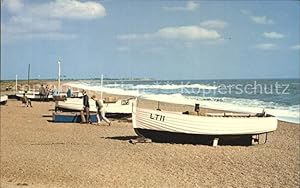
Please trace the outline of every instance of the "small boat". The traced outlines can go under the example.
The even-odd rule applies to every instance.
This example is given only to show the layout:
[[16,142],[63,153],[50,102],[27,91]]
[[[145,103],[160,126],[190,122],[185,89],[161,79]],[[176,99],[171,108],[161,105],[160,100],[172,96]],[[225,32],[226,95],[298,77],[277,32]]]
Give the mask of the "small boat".
[[[115,114],[131,114],[132,112],[132,106],[133,100],[131,99],[127,99],[123,100],[117,100],[116,102],[112,103],[113,102],[105,103],[104,102],[104,106],[106,110],[106,113]],[[83,99],[77,98],[67,98],[67,100],[65,101],[58,101],[55,107],[57,110],[74,111],[79,111],[83,110]],[[90,107],[90,111],[93,112],[97,112],[96,106],[94,100],[90,99],[89,101]]]
[[0,103],[1,105],[5,105],[7,103],[8,97],[7,95],[1,95]]
[[[21,91],[19,91],[16,95],[16,96],[18,99],[23,98],[24,92],[25,94],[25,96],[29,99],[33,101],[34,100],[40,100],[42,99],[40,94],[38,93],[40,92],[32,91],[27,92]],[[66,97],[66,93],[60,93],[56,95],[49,94],[46,99],[48,100],[61,99],[59,98],[65,99]]]
[[[31,91],[30,92],[26,92],[25,95],[28,99],[33,100],[40,100],[41,98],[41,94],[40,96],[39,92],[35,92]],[[21,91],[15,95],[17,96],[15,97],[19,98],[23,98],[24,92]],[[48,99],[52,100],[53,98],[54,97],[50,94],[49,94],[47,99]]]
[[[54,112],[53,115],[53,122],[73,123],[77,123],[81,122],[81,114],[78,112]],[[91,113],[90,116],[90,121],[94,123],[97,122],[97,117],[95,113]]]
[[277,119],[273,116],[262,114],[253,115],[249,114],[235,114],[231,113],[213,114],[199,115],[201,116],[185,114],[181,112],[175,112],[140,108],[135,105],[133,107],[132,119],[134,131],[140,136],[145,138],[149,138],[155,141],[162,142],[177,142],[177,141],[185,143],[197,143],[197,140],[207,139],[214,142],[217,146],[219,138],[222,139],[239,136],[239,137],[244,136],[247,138],[251,138],[258,135],[271,132],[277,130]]

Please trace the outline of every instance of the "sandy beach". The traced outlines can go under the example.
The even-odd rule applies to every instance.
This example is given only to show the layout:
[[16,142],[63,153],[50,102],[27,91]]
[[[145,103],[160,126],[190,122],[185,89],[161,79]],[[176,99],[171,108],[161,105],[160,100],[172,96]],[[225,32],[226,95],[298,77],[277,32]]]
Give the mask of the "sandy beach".
[[[118,187],[300,187],[300,150],[299,146],[300,130],[300,125],[280,121],[276,131],[268,135],[268,141],[265,145],[243,146],[232,146],[228,145],[215,147],[202,145],[159,143],[129,144],[129,139],[136,137],[130,121],[122,120],[113,120],[113,126],[92,125],[69,123],[55,123],[51,122],[55,102],[33,102],[33,108],[22,107],[20,101],[12,99],[5,106],[1,106],[1,187]],[[189,107],[163,104],[163,108],[177,110],[182,110]],[[145,106],[151,107],[157,104],[149,102]]]

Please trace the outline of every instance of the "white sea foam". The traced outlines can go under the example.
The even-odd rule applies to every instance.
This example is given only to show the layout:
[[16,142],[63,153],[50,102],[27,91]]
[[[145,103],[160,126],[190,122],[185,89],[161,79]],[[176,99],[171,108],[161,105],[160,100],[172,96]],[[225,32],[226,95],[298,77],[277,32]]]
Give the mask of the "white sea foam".
[[217,86],[206,85],[200,84],[157,84],[153,85],[140,85],[132,86],[132,89],[157,89],[172,90],[177,89],[190,88],[199,89],[214,90],[218,88]]
[[123,95],[134,96],[138,96],[141,94],[137,91],[133,90],[126,90],[118,88],[113,88],[103,87],[101,90],[101,87],[98,85],[90,86],[85,84],[75,83],[67,83],[66,85],[77,88],[86,89],[84,90],[99,91],[99,93],[102,89],[102,92],[104,92],[117,95]]

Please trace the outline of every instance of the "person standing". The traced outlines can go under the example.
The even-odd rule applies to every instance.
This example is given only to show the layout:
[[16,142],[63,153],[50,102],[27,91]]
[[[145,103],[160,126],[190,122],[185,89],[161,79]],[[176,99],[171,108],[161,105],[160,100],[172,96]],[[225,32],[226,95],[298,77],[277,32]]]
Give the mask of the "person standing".
[[70,87],[68,87],[67,94],[68,99],[69,98],[72,97],[72,92]]
[[96,96],[94,94],[91,98],[95,101],[95,103],[97,110],[97,117],[98,123],[99,125],[102,119],[103,119],[110,127],[111,123],[105,116],[105,109],[103,103],[103,101],[102,100],[98,100]]
[[46,93],[46,91],[43,84],[42,84],[39,90],[40,100],[41,101],[45,101]]
[[90,107],[89,102],[89,98],[85,90],[83,90],[83,101],[84,111],[86,114],[86,123],[89,123],[87,124],[91,123],[90,118],[90,114],[89,109]]

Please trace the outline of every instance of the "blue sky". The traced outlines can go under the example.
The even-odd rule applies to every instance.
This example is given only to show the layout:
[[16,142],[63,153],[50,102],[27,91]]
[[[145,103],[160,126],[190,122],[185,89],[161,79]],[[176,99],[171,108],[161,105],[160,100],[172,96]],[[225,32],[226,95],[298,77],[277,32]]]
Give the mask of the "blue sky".
[[124,0],[83,1],[61,0],[44,1],[34,0],[3,0],[1,6],[1,79],[14,79],[16,74],[21,78],[27,79],[27,65],[31,63],[31,77],[38,78],[55,78],[57,73],[57,62],[60,58],[62,62],[62,74],[69,78],[84,78],[99,77],[102,73],[107,77],[149,77],[159,79],[217,79],[248,78],[299,78],[300,46],[299,32],[300,1],[177,1],[157,0],[153,1],[139,0],[128,1]]

